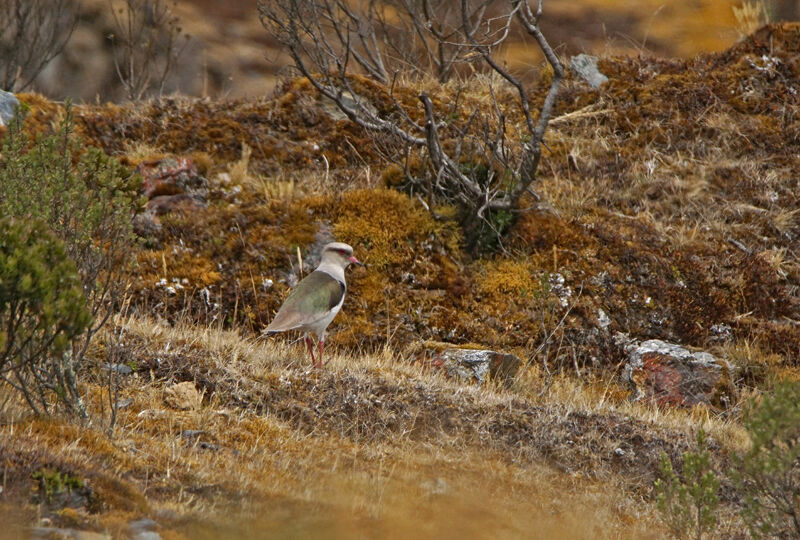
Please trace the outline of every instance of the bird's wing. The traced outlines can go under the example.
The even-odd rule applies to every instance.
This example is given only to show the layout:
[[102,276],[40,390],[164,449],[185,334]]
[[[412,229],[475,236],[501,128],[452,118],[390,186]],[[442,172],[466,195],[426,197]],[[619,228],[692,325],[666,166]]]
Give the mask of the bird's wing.
[[317,321],[341,303],[346,289],[345,284],[334,278],[326,272],[314,271],[303,279],[291,292],[266,330],[267,333],[296,329]]

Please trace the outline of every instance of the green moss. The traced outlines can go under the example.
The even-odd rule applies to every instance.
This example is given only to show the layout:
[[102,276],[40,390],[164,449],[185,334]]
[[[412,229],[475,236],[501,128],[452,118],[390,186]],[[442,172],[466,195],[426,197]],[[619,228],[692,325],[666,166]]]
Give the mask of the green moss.
[[83,480],[78,476],[56,470],[47,469],[43,469],[33,473],[33,479],[38,482],[39,496],[44,498],[48,502],[52,502],[54,497],[64,492],[72,492],[73,490],[82,488],[84,484]]

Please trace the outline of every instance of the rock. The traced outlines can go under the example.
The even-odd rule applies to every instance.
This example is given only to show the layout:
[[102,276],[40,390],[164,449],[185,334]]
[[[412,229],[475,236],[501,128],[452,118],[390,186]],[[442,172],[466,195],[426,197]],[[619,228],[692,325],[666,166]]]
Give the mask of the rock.
[[133,373],[133,369],[129,366],[124,364],[113,364],[105,363],[102,365],[102,369],[108,371],[121,375],[128,375]]
[[162,215],[176,211],[191,212],[205,207],[197,199],[185,193],[170,195],[159,195],[154,197],[149,200],[146,206],[147,212],[154,216]]
[[147,210],[134,216],[133,221],[133,231],[139,236],[143,238],[153,238],[161,231],[162,227],[161,223],[152,211]]
[[173,408],[181,410],[196,410],[200,408],[202,401],[202,396],[197,390],[193,382],[186,381],[167,387],[164,392],[164,400],[166,404]]
[[717,343],[730,343],[733,339],[733,331],[729,324],[723,323],[715,324],[710,327],[709,341]]
[[31,538],[40,539],[89,540],[110,540],[111,536],[107,534],[64,528],[40,527],[36,527],[31,530]]
[[[342,103],[348,108],[362,115],[362,107],[368,114],[378,116],[378,111],[366,98],[348,91],[343,91],[341,98]],[[349,118],[339,107],[334,101],[324,96],[320,104],[320,109],[329,115],[334,121],[345,120]]]
[[637,400],[647,398],[662,406],[690,406],[702,403],[716,406],[725,407],[731,402],[734,391],[731,381],[731,369],[727,362],[703,351],[694,352],[678,345],[658,340],[649,340],[639,344],[632,342],[627,346],[628,360],[623,372],[623,378],[633,386],[634,392],[632,399]]
[[14,94],[0,89],[0,126],[7,125],[12,120],[19,105],[19,101]]
[[141,540],[160,540],[161,536],[154,531],[158,527],[158,523],[151,519],[147,518],[143,518],[129,522],[128,527],[129,532],[132,539]]
[[151,531],[144,531],[131,536],[132,540],[162,540],[162,538],[157,532]]
[[131,398],[127,398],[125,399],[119,400],[116,405],[118,409],[123,409],[128,407],[129,406],[133,403],[133,399]]
[[569,66],[570,70],[588,83],[593,88],[599,87],[608,81],[608,77],[603,74],[598,70],[597,65],[598,58],[596,57],[584,54],[579,54],[571,58]]
[[137,171],[143,178],[142,193],[150,199],[163,195],[187,194],[199,202],[205,202],[208,192],[208,181],[200,175],[194,161],[189,158],[166,158],[158,160],[146,161],[139,164]]
[[420,485],[429,498],[448,494],[451,490],[449,484],[442,477],[438,477],[424,482]]
[[157,409],[146,409],[141,411],[137,415],[138,418],[158,419],[166,416],[168,411]]
[[152,519],[146,518],[139,519],[129,522],[128,527],[130,532],[134,534],[145,531],[157,529],[158,523]]
[[498,380],[507,386],[512,383],[521,363],[520,359],[514,355],[490,350],[480,349],[461,348],[447,344],[434,344],[423,344],[423,349],[417,358],[425,364],[436,368],[445,370],[448,376],[468,380],[472,380],[482,383],[488,379]]

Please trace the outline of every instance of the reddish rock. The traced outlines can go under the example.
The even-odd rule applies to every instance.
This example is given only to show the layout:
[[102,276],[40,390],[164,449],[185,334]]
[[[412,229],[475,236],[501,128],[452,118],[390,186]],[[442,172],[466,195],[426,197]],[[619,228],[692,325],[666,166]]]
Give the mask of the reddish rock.
[[425,347],[417,357],[422,363],[435,369],[442,369],[450,377],[474,381],[481,383],[487,380],[500,380],[503,384],[508,385],[512,383],[521,363],[520,359],[516,355],[489,350],[462,348],[444,344],[438,344],[432,347]]
[[163,215],[178,210],[188,212],[203,208],[202,204],[188,194],[183,193],[174,195],[161,195],[154,197],[147,202],[146,209],[154,216]]
[[639,344],[634,344],[628,347],[629,357],[623,376],[634,388],[633,400],[649,399],[662,406],[690,406],[702,403],[725,408],[730,402],[734,391],[731,381],[730,367],[727,362],[702,351],[695,352],[677,345],[658,340],[650,340]]
[[142,191],[144,195],[150,199],[160,196],[183,194],[187,194],[201,201],[205,200],[208,190],[208,181],[200,175],[194,161],[189,158],[166,158],[158,160],[147,161],[139,164],[137,171],[143,178]]

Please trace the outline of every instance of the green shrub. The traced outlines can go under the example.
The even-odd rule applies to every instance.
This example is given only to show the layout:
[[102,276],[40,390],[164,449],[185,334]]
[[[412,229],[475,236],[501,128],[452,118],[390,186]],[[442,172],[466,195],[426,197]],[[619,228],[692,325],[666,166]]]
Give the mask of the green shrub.
[[47,412],[52,396],[59,397],[71,406],[79,398],[70,364],[64,361],[70,342],[85,331],[92,322],[75,266],[67,256],[62,242],[53,236],[42,223],[3,218],[0,222],[0,331],[0,377],[21,392],[32,409],[38,412]]
[[710,465],[710,455],[707,449],[705,433],[700,429],[697,438],[697,450],[693,452],[688,451],[683,454],[683,470],[680,478],[674,471],[671,462],[666,454],[662,453],[660,467],[662,478],[654,483],[658,497],[657,504],[665,523],[673,535],[678,538],[694,537],[698,539],[702,538],[703,534],[713,532],[717,522],[716,512],[719,502],[718,496],[719,480]]
[[751,448],[741,456],[734,472],[734,478],[744,499],[743,517],[754,537],[800,538],[800,384],[784,382],[776,386],[771,395],[766,395],[746,412],[744,422],[752,443]]
[[[40,223],[62,242],[66,255],[74,264],[83,292],[83,302],[93,322],[81,332],[70,336],[68,345],[61,356],[68,374],[75,373],[82,363],[91,340],[97,331],[107,322],[125,289],[130,273],[135,238],[132,228],[132,216],[137,206],[140,178],[98,149],[85,146],[75,134],[71,108],[67,104],[62,121],[54,133],[32,141],[24,131],[22,121],[19,117],[9,124],[0,153],[0,215]],[[77,395],[68,401],[84,417],[85,411]]]

